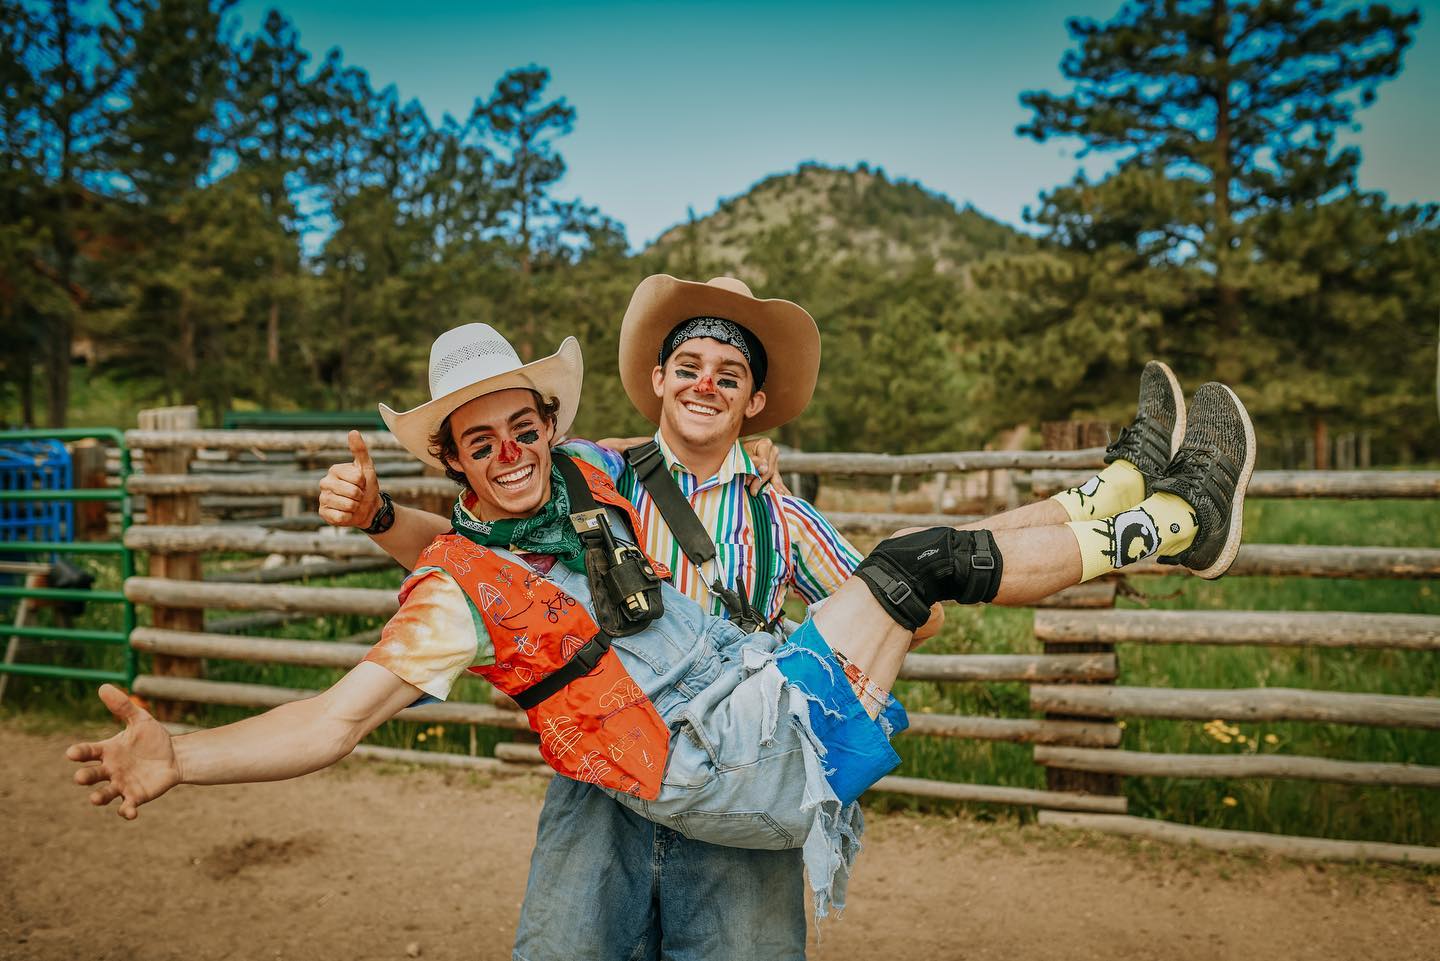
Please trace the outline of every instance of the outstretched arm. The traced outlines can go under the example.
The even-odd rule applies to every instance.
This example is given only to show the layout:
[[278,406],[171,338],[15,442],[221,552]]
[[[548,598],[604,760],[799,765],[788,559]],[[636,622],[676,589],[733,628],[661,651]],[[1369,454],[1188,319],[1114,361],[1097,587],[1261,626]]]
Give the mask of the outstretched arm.
[[102,742],[72,744],[65,754],[71,761],[93,762],[75,772],[75,783],[95,787],[88,799],[99,807],[121,798],[118,814],[131,821],[138,816],[138,809],[180,783],[213,784],[279,780],[314,772],[348,755],[365,735],[422,695],[418,689],[377,664],[362,662],[331,688],[314,697],[282,705],[260,715],[211,730],[172,737],[151,715],[112,685],[103,685],[98,693],[108,709],[125,724],[125,730]]
[[[332,466],[320,483],[319,514],[331,526],[363,528],[369,527],[381,507],[380,488],[373,462],[361,434],[352,430],[347,438],[354,461]],[[368,535],[405,568],[413,569],[421,551],[435,538],[451,529],[449,520],[434,514],[412,508],[396,506],[394,525],[383,534]]]

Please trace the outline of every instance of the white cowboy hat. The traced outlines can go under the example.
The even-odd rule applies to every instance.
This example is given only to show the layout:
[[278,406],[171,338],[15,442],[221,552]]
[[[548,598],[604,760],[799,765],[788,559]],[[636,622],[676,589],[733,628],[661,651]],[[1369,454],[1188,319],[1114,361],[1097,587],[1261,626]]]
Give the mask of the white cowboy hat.
[[408,451],[426,464],[444,469],[444,465],[429,451],[431,437],[444,419],[465,403],[483,395],[511,388],[535,389],[544,399],[558,401],[556,436],[563,436],[571,426],[577,412],[583,374],[583,362],[580,346],[574,337],[566,338],[554,355],[523,365],[511,344],[490,325],[473,322],[442,333],[432,345],[429,362],[430,401],[406,412],[397,412],[382,403],[378,409],[392,433]]
[[719,276],[705,283],[682,280],[660,273],[644,279],[635,290],[623,320],[619,341],[619,368],[624,387],[635,408],[652,422],[659,424],[662,400],[654,395],[651,374],[657,364],[663,338],[682,321],[703,316],[723,318],[744,327],[764,345],[769,367],[763,386],[767,403],[759,414],[742,422],[741,434],[758,433],[786,423],[802,413],[814,394],[820,362],[820,335],[814,319],[800,305],[780,299],[757,299],[740,279]]

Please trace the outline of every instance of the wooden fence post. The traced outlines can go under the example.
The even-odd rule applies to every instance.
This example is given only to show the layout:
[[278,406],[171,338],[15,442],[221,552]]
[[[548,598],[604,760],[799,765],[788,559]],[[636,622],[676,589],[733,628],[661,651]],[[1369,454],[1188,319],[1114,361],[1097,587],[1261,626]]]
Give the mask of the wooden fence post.
[[[1048,790],[1107,795],[1118,795],[1122,793],[1122,781],[1120,775],[1045,766],[1046,783]],[[1107,444],[1109,440],[1108,425],[1102,422],[1051,422],[1043,425],[1047,449],[1064,450],[1080,449]],[[1115,655],[1115,646],[1109,643],[1057,644],[1047,642],[1042,645],[1046,654],[1074,654],[1089,653]],[[1046,720],[1082,720],[1077,715],[1045,713]],[[1114,724],[1114,718],[1092,719]],[[1097,682],[1076,682],[1114,684],[1114,679]],[[1107,606],[1114,607],[1113,595]],[[1116,664],[1117,675],[1119,668],[1117,657]]]
[[[148,525],[189,526],[199,525],[199,497],[192,494],[149,494],[146,503],[146,521]],[[198,581],[202,579],[201,554],[194,552],[153,552],[149,554],[149,575],[153,577]],[[138,416],[138,427],[142,430],[198,430],[198,410],[194,405],[141,410]],[[198,632],[204,629],[204,610],[153,606],[152,623],[155,628]],[[194,451],[188,448],[168,448],[147,451],[146,472],[153,474],[187,474]],[[203,675],[203,659],[155,654],[153,671],[154,675],[196,679]],[[162,721],[175,721],[190,708],[188,702],[164,702],[156,703],[154,715]]]

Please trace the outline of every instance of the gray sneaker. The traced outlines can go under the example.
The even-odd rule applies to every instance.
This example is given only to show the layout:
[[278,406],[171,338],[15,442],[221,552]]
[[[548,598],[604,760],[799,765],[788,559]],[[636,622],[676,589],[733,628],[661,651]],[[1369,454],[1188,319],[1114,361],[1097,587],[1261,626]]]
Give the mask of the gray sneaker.
[[1174,453],[1180,446],[1186,430],[1186,411],[1183,394],[1178,380],[1168,366],[1153,359],[1146,364],[1141,374],[1138,406],[1135,418],[1106,449],[1104,461],[1107,465],[1122,458],[1135,466],[1145,478],[1145,494],[1152,493],[1154,482],[1165,473]]
[[1160,563],[1185,566],[1201,578],[1214,579],[1223,575],[1233,562],[1241,541],[1244,496],[1255,464],[1256,442],[1251,419],[1238,397],[1226,386],[1211,381],[1198,388],[1189,403],[1189,424],[1183,441],[1165,474],[1154,482],[1153,490],[1177,495],[1192,508],[1198,530],[1190,547],[1176,556],[1158,558]]

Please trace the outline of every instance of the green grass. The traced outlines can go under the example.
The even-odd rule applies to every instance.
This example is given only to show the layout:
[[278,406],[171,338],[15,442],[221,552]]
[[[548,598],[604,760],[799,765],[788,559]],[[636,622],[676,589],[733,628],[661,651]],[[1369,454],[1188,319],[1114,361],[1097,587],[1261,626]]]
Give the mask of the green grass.
[[[1343,838],[1440,845],[1440,791],[1299,781],[1126,778],[1131,813],[1198,825]],[[1120,684],[1183,688],[1286,687],[1440,697],[1440,655],[1434,652],[1120,644]],[[1170,609],[1331,610],[1440,614],[1440,583],[1429,581],[1346,581],[1294,578],[1235,578],[1212,583],[1185,578],[1136,578],[1133,585],[1149,597],[1122,600],[1119,606]],[[1199,722],[1130,719],[1124,730],[1123,747],[1134,750],[1181,753],[1269,752],[1346,759],[1440,765],[1440,732],[1301,723],[1236,724],[1246,741],[1220,742]],[[1246,506],[1247,541],[1254,542],[1440,547],[1440,502],[1254,501]],[[1025,745],[906,736],[897,740],[904,775],[974,783],[1045,787],[1045,776]],[[950,607],[944,632],[924,648],[929,653],[1039,652],[1029,611]],[[902,681],[896,689],[911,712],[1031,717],[1025,684],[944,684]],[[96,720],[104,715],[88,684],[11,678],[4,709]],[[341,674],[334,670],[210,660],[208,678],[298,688],[322,688]],[[425,750],[470,751],[471,728],[390,722],[373,735],[372,743]],[[313,640],[336,640],[380,625],[376,618],[333,616],[292,623],[264,633]],[[384,571],[310,583],[394,589],[400,575]],[[118,651],[73,653],[47,644],[49,655],[89,666],[119,665]],[[202,707],[191,720],[208,726],[250,714],[239,708]],[[473,747],[481,754],[491,754],[495,743],[513,739],[514,732],[477,728]],[[118,626],[118,610],[93,605],[76,626]],[[881,807],[943,809],[948,805],[889,795],[870,802]],[[463,682],[455,694],[461,700],[487,702],[487,684]],[[978,806],[980,817],[1027,817],[1022,809]],[[115,586],[115,568],[98,564],[99,587]],[[213,558],[217,568],[235,559]]]

